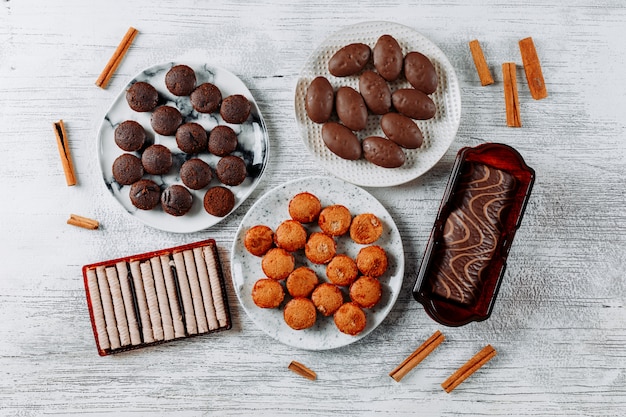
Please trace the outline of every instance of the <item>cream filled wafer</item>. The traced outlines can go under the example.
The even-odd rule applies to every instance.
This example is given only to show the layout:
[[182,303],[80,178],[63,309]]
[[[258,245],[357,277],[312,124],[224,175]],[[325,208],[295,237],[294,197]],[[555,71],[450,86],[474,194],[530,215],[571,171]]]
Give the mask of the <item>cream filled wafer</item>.
[[147,302],[142,280],[140,265],[139,260],[130,262],[132,276],[139,313],[143,338],[144,343],[151,343],[155,341],[149,314]]
[[150,262],[148,261],[140,263],[140,266],[143,285],[144,287],[150,320],[152,327],[155,341],[159,341],[164,340],[164,335],[160,311],[154,282],[153,273]]
[[218,321],[221,327],[224,327],[228,325],[228,320],[221,284],[219,272],[217,268],[217,260],[211,247],[205,246],[203,249],[204,258],[207,265],[212,292],[214,304]]
[[186,272],[184,258],[182,252],[175,252],[173,256],[176,273],[178,280],[184,312],[184,316],[186,325],[187,333],[191,335],[197,334],[198,332],[197,322],[195,316],[194,308],[189,280]]
[[189,280],[194,308],[195,316],[197,321],[199,333],[205,333],[209,330],[202,298],[202,294],[192,250],[185,250],[183,253],[185,267]]
[[165,340],[170,340],[174,339],[174,331],[171,313],[161,263],[159,257],[157,256],[150,259],[151,268],[153,273],[154,282],[161,318]]
[[213,297],[206,263],[203,256],[202,249],[200,248],[194,248],[193,251],[194,260],[196,265],[200,285],[202,293],[203,301],[209,330],[215,330],[219,328],[219,326],[213,301]]
[[105,268],[102,266],[96,268],[96,272],[100,293],[106,325],[106,330],[109,338],[111,350],[120,348],[120,342],[112,299],[105,272]]
[[112,299],[117,328],[119,335],[121,347],[130,345],[130,337],[123,298],[116,268],[113,266],[105,268],[106,276]]
[[166,290],[169,303],[172,320],[174,331],[174,338],[185,337],[185,328],[181,311],[175,279],[170,264],[171,261],[169,255],[160,255],[160,260],[163,273]]
[[103,350],[111,348],[107,332],[106,331],[106,323],[102,306],[98,285],[96,273],[94,269],[88,269],[86,273],[88,285],[89,296],[91,303],[91,308],[99,346]]
[[141,344],[141,336],[136,314],[132,288],[129,279],[127,262],[119,261],[121,262],[116,263],[116,267],[123,299],[128,326],[131,345],[137,345]]

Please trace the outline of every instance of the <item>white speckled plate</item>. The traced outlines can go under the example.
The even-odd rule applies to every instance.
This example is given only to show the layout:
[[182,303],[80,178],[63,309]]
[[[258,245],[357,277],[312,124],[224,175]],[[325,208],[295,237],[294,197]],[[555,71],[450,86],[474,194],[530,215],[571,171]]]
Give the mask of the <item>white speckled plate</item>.
[[[461,111],[460,87],[453,67],[443,52],[432,42],[409,27],[389,22],[365,22],[344,28],[328,37],[309,57],[302,70],[296,86],[295,95],[295,115],[303,141],[311,154],[325,169],[340,178],[358,185],[375,187],[392,186],[404,183],[423,175],[441,159],[455,138],[460,123]],[[347,77],[334,77],[328,71],[328,61],[337,50],[351,43],[362,42],[373,48],[378,38],[385,34],[392,35],[399,43],[404,54],[413,51],[421,52],[432,61],[439,76],[439,84],[436,92],[430,95],[437,107],[437,114],[432,120],[416,121],[424,136],[424,143],[421,148],[412,150],[404,149],[407,159],[403,167],[392,169],[379,167],[363,159],[357,161],[343,160],[328,150],[321,137],[321,125],[313,122],[306,116],[305,105],[306,91],[311,81],[318,76],[323,76],[328,79],[335,90],[341,86],[350,86],[358,90],[358,75]],[[372,135],[384,136],[380,124],[380,116],[370,114],[366,129],[356,133],[360,140]],[[400,88],[407,88],[411,86],[402,78],[390,84],[392,92]]]
[[[114,143],[114,130],[124,120],[135,120],[145,128],[149,143],[157,143],[167,146],[173,153],[174,165],[168,174],[160,176],[148,175],[143,176],[157,182],[162,189],[172,184],[182,184],[179,175],[179,169],[183,162],[191,157],[178,149],[174,136],[160,136],[152,130],[150,122],[151,112],[141,113],[133,111],[128,105],[125,97],[126,91],[132,84],[138,81],[150,82],[160,94],[160,105],[165,104],[179,108],[185,122],[193,121],[202,125],[208,132],[215,126],[225,124],[233,128],[238,135],[238,148],[232,153],[245,159],[249,175],[242,184],[229,188],[233,191],[236,200],[234,210],[248,197],[258,184],[267,164],[269,156],[269,138],[263,118],[251,93],[239,78],[225,69],[203,63],[182,62],[194,69],[198,85],[205,82],[211,82],[221,90],[223,98],[233,94],[243,94],[251,103],[251,115],[245,123],[238,125],[225,123],[218,113],[208,114],[198,113],[192,108],[189,97],[177,97],[170,93],[165,86],[164,79],[167,72],[171,67],[180,63],[171,62],[152,66],[142,71],[128,83],[116,98],[104,118],[98,134],[98,151],[99,163],[105,184],[113,196],[128,213],[148,225],[168,232],[188,233],[206,229],[220,222],[223,218],[210,215],[203,208],[203,198],[208,187],[221,185],[215,177],[206,189],[191,190],[194,200],[191,210],[184,216],[176,217],[165,213],[160,206],[148,211],[138,209],[133,206],[129,197],[130,186],[122,186],[113,179],[111,168],[115,159],[124,152]],[[194,156],[202,159],[214,169],[220,158],[205,152]]]
[[[335,178],[318,176],[294,180],[275,188],[260,198],[251,208],[242,221],[234,241],[231,253],[231,274],[238,299],[249,317],[266,333],[282,343],[298,348],[312,350],[323,350],[336,348],[350,344],[363,338],[380,325],[394,305],[401,288],[404,274],[404,253],[400,234],[392,218],[385,208],[372,196],[363,189]],[[321,200],[322,206],[341,204],[349,208],[352,214],[373,213],[383,222],[384,232],[380,239],[374,243],[386,249],[389,260],[388,270],[380,279],[384,293],[379,304],[372,309],[366,309],[367,325],[364,331],[356,336],[349,336],[338,331],[332,318],[318,315],[316,324],[311,328],[298,331],[292,329],[284,322],[282,308],[289,298],[288,293],[280,309],[263,309],[256,306],[251,297],[252,287],[257,280],[264,277],[261,265],[261,257],[252,256],[244,247],[245,232],[254,225],[265,224],[274,230],[281,222],[290,218],[288,211],[288,202],[294,195],[306,191],[314,194]],[[367,246],[357,244],[347,235],[337,239],[337,253],[345,253],[354,259],[361,248]],[[295,252],[296,267],[306,265],[315,270],[321,282],[326,280],[325,266],[315,265],[307,261],[303,251]],[[309,232],[319,231],[317,224],[305,226]],[[345,300],[349,299],[344,288]]]

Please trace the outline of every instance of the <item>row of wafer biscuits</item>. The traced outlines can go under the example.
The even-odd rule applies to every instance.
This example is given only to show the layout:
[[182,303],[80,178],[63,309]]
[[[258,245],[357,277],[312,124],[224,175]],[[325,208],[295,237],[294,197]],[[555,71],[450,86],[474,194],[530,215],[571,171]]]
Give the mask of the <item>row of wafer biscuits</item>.
[[102,355],[157,342],[161,342],[221,330],[230,327],[229,311],[222,283],[221,270],[214,245],[202,241],[203,245],[189,245],[156,253],[146,254],[84,267],[85,282],[93,325],[99,352]]

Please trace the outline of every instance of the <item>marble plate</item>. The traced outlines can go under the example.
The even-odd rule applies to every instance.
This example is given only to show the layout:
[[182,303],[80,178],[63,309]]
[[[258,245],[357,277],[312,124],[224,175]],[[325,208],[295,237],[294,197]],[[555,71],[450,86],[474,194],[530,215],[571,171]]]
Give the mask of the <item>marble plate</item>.
[[[377,187],[398,185],[414,179],[424,174],[440,160],[448,149],[455,137],[460,123],[461,111],[460,87],[453,67],[443,52],[432,42],[409,27],[389,22],[364,22],[343,29],[331,35],[313,52],[304,65],[297,83],[295,93],[295,115],[302,139],[311,154],[325,169],[338,177],[357,185]],[[328,150],[321,138],[321,125],[313,122],[306,116],[305,105],[306,91],[311,81],[318,76],[326,76],[335,90],[341,86],[350,86],[358,90],[358,75],[340,78],[331,75],[328,70],[328,61],[337,50],[351,43],[362,42],[373,48],[378,38],[385,33],[394,36],[402,48],[404,54],[413,51],[421,52],[432,61],[439,76],[439,84],[436,92],[430,95],[437,107],[437,113],[433,119],[417,122],[424,136],[424,143],[421,148],[413,150],[405,150],[407,159],[403,167],[392,169],[379,167],[363,159],[352,161],[341,159]],[[384,136],[380,124],[380,116],[370,114],[366,129],[356,133],[360,140],[372,135]],[[410,87],[407,81],[402,78],[390,84],[392,92],[400,88]]]
[[[253,205],[244,218],[236,234],[231,253],[231,274],[238,299],[246,312],[255,324],[273,338],[287,345],[308,350],[323,350],[341,347],[362,339],[380,325],[392,308],[401,289],[404,273],[404,253],[400,234],[391,216],[381,203],[363,189],[335,178],[318,176],[294,180],[277,187],[263,196]],[[338,331],[332,318],[318,315],[316,324],[311,328],[299,331],[293,330],[284,322],[282,309],[284,302],[279,309],[262,309],[256,306],[251,297],[251,291],[255,282],[264,276],[261,266],[261,258],[251,255],[244,247],[245,232],[254,225],[265,224],[274,230],[283,221],[289,219],[288,202],[296,194],[304,191],[312,193],[320,199],[323,207],[333,204],[341,204],[349,208],[353,215],[364,213],[374,213],[384,223],[384,233],[376,243],[385,249],[389,258],[389,266],[387,271],[380,279],[383,289],[383,295],[379,304],[372,309],[366,309],[367,325],[364,331],[356,336],[349,336]],[[337,239],[337,253],[345,253],[354,259],[363,245],[356,244],[347,235]],[[303,251],[295,252],[296,267],[305,265],[314,269],[321,281],[325,281],[325,266],[314,265],[306,260]],[[318,226],[304,225],[309,232],[320,231]]]
[[174,165],[168,174],[160,176],[148,175],[143,176],[157,182],[162,189],[171,184],[182,184],[179,175],[179,169],[183,162],[193,156],[197,156],[214,168],[220,158],[207,152],[196,155],[187,155],[178,149],[174,136],[160,136],[152,130],[150,123],[151,112],[139,113],[130,109],[125,98],[126,90],[137,81],[149,82],[158,90],[160,97],[160,104],[166,104],[178,108],[182,114],[185,122],[195,122],[200,124],[208,131],[218,125],[229,125],[238,135],[239,146],[233,154],[241,157],[245,160],[249,175],[242,184],[230,188],[235,195],[236,202],[233,211],[248,197],[258,184],[267,164],[269,156],[269,139],[264,120],[252,95],[243,82],[235,75],[225,69],[204,63],[183,62],[195,70],[198,85],[205,82],[211,82],[220,88],[223,97],[234,94],[243,94],[251,103],[251,115],[245,123],[238,125],[225,123],[218,113],[208,114],[198,113],[192,108],[189,97],[177,97],[170,93],[165,86],[164,79],[168,70],[179,63],[170,62],[150,67],[142,71],[125,86],[113,102],[105,116],[98,133],[98,150],[99,164],[106,187],[124,210],[137,219],[152,227],[170,232],[187,233],[194,232],[208,228],[220,222],[223,218],[210,215],[203,208],[203,197],[209,187],[221,184],[215,177],[206,189],[190,190],[194,198],[192,209],[186,215],[179,217],[172,216],[164,212],[159,205],[155,209],[147,211],[135,208],[130,201],[129,192],[130,186],[122,186],[113,179],[111,168],[115,159],[124,152],[114,143],[114,130],[124,120],[134,120],[141,124],[146,131],[149,142],[165,145],[173,152]]

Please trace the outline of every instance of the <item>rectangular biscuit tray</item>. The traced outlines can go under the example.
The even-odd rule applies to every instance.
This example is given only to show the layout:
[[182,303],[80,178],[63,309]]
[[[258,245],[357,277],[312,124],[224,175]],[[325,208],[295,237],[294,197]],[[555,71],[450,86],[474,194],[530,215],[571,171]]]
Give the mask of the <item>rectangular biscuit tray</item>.
[[82,268],[87,302],[98,353],[102,356],[188,337],[230,329],[232,325],[224,278],[215,241],[210,239],[194,243],[87,265]]
[[460,326],[473,321],[481,321],[490,317],[505,270],[508,254],[516,232],[519,227],[534,183],[535,173],[524,161],[521,155],[510,146],[494,143],[486,143],[473,148],[467,147],[459,151],[432,230],[413,290],[413,297],[424,306],[426,312],[436,321],[446,326]]

